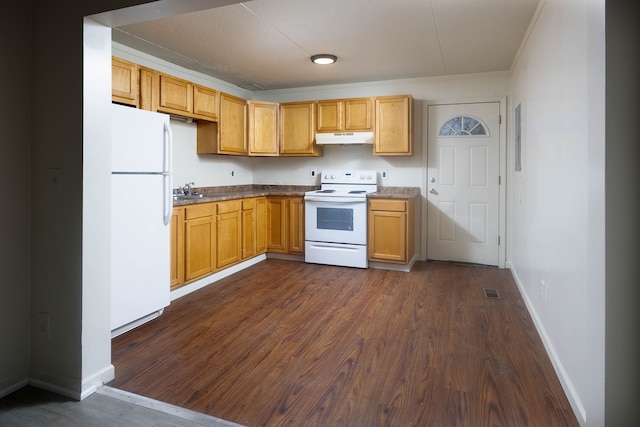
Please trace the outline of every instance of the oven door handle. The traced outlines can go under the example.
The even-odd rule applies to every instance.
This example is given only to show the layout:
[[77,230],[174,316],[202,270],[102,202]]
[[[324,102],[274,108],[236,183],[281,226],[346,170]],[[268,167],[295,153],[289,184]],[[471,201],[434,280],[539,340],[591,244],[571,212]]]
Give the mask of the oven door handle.
[[330,197],[312,196],[308,195],[303,199],[306,201],[320,202],[337,204],[352,203],[360,203],[358,202],[365,203],[367,198],[359,197],[361,198],[355,197]]

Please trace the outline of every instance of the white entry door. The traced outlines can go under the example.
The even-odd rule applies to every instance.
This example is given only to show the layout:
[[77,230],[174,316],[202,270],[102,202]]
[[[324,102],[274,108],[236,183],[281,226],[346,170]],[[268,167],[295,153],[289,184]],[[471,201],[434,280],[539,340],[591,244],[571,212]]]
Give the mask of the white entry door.
[[429,259],[495,265],[499,265],[500,137],[500,106],[498,102],[433,105],[428,107],[428,162],[427,173],[428,229],[427,254]]

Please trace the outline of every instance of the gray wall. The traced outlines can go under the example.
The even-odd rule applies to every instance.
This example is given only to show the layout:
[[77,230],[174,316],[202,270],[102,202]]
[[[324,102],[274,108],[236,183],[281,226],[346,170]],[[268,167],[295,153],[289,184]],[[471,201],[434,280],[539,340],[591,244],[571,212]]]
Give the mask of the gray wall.
[[640,406],[637,401],[640,394],[640,371],[638,364],[640,357],[640,147],[638,124],[640,116],[640,50],[638,46],[640,31],[636,4],[629,1],[606,1],[606,58],[607,66],[606,89],[606,234],[606,359],[605,396],[606,426],[637,425],[640,419]]
[[0,138],[0,181],[3,185],[0,219],[0,348],[0,393],[7,389],[12,390],[25,384],[29,367],[30,329],[30,243],[31,239],[30,218],[30,181],[31,97],[30,71],[31,37],[30,2],[24,1],[15,4],[3,2],[0,8],[0,38],[3,42],[3,58],[0,62],[0,128],[3,132]]

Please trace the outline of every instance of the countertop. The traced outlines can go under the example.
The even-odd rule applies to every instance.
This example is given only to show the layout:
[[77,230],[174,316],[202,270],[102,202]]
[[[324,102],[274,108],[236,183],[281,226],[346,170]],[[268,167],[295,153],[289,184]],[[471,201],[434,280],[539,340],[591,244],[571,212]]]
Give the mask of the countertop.
[[[239,186],[199,187],[194,187],[192,191],[204,195],[199,198],[176,200],[172,201],[174,206],[183,206],[204,203],[208,203],[243,198],[247,198],[269,196],[304,196],[305,192],[319,189],[319,186],[265,185],[243,185]],[[380,187],[378,192],[368,194],[368,198],[386,198],[409,199],[418,197],[420,194],[420,187]]]

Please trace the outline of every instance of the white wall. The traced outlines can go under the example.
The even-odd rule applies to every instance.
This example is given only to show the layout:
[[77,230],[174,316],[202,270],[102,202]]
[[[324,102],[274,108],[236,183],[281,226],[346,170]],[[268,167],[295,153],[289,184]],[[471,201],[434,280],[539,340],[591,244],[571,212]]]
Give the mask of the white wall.
[[593,426],[603,425],[604,416],[604,196],[604,97],[603,0],[578,1],[549,0],[541,2],[540,13],[513,70],[510,112],[520,103],[522,110],[522,172],[514,172],[513,146],[509,146],[509,205],[508,260],[581,424]]
[[253,159],[240,156],[197,154],[196,139],[196,123],[187,123],[183,120],[171,119],[171,127],[174,139],[174,189],[183,186],[189,182],[195,182],[194,187],[204,187],[253,184]]

